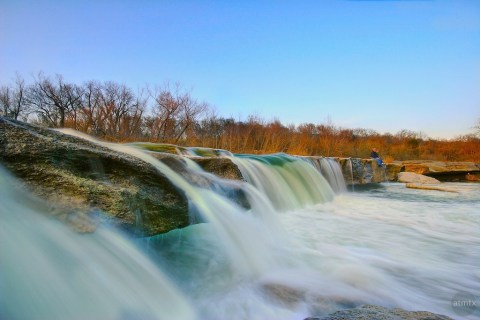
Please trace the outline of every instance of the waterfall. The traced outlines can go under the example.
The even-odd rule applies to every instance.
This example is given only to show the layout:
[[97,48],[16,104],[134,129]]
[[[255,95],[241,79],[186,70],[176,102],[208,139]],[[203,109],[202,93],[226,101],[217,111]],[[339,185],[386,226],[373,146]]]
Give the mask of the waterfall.
[[387,182],[388,184],[389,181],[387,173],[387,164],[384,164],[383,167],[384,178],[384,182]]
[[229,151],[221,149],[206,148],[198,147],[186,147],[181,149],[181,154],[184,155],[188,156],[207,157],[227,157],[232,156],[232,153]]
[[[252,210],[253,215],[246,215],[244,209],[232,201],[212,190],[199,187],[191,184],[178,173],[160,161],[141,150],[128,145],[101,142],[85,134],[69,129],[58,129],[58,131],[84,139],[110,149],[136,157],[150,164],[167,177],[171,182],[185,193],[194,210],[200,214],[207,221],[212,224],[222,243],[225,251],[231,259],[231,266],[240,273],[247,276],[254,276],[264,273],[271,265],[275,264],[269,247],[271,243],[278,240],[276,236],[272,236],[276,230],[264,230],[270,226],[266,224],[259,224],[257,217],[273,216],[274,212],[257,212]],[[249,192],[249,199],[250,203],[258,202],[258,204],[253,204],[251,208],[260,207],[264,208],[263,200],[255,198],[255,193]]]
[[[151,237],[129,239],[101,225],[93,234],[77,234],[55,219],[48,217],[49,205],[30,198],[14,189],[12,183],[0,168],[0,319],[203,319],[214,320],[227,319],[244,320],[321,318],[330,313],[364,304],[371,304],[415,310],[429,310],[459,318],[451,308],[452,298],[461,291],[479,293],[478,267],[480,240],[478,233],[480,218],[477,208],[480,204],[478,184],[453,184],[460,192],[453,194],[411,191],[400,184],[385,184],[382,188],[354,193],[346,193],[334,198],[334,191],[341,188],[335,159],[294,157],[282,154],[264,156],[244,155],[229,156],[240,169],[247,182],[220,179],[206,172],[192,160],[176,155],[181,164],[170,167],[146,153],[130,146],[103,143],[72,131],[67,132],[121,153],[126,157],[134,156],[154,166],[187,196],[190,210],[210,223],[200,223]],[[233,190],[245,197],[236,202]],[[345,163],[345,169],[356,166],[351,160]],[[148,144],[149,149],[167,148]]]
[[320,158],[321,167],[321,171],[326,177],[333,189],[338,193],[345,192],[346,188],[345,180],[340,166],[338,162],[333,158]]
[[48,218],[48,205],[30,197],[16,189],[5,171],[0,169],[0,319],[7,319],[191,319],[195,319],[195,313],[190,304],[165,275],[129,242],[124,237],[112,230],[99,227],[94,234],[77,234],[58,221]]
[[355,185],[354,181],[353,166],[353,162],[351,158],[348,159],[348,160],[350,172],[351,177],[351,181],[352,191],[354,191],[354,183]]
[[314,166],[327,180],[332,189],[337,193],[341,193],[346,191],[346,185],[344,177],[341,168],[339,164],[335,158],[313,157],[301,157],[301,158]]
[[[333,158],[294,157],[285,154],[263,155],[234,155],[228,150],[197,147],[175,147],[176,152],[184,157],[187,167],[198,174],[202,174],[203,170],[193,161],[187,157],[228,157],[238,166],[243,176],[248,182],[256,187],[272,201],[277,209],[292,209],[327,201],[333,198],[331,192],[325,184],[325,179],[336,194],[346,191],[346,187],[341,169],[337,161]],[[133,143],[132,145],[144,150],[161,152],[174,146],[172,145],[145,143]],[[297,161],[299,158],[316,167],[318,173]],[[291,197],[284,198],[291,190],[296,191]],[[273,186],[278,186],[278,190],[269,188]]]
[[316,170],[313,166],[298,158],[283,154],[276,154],[272,155],[236,155],[230,159],[237,165],[246,181],[251,184],[268,197],[277,210],[289,210],[332,200],[334,196],[334,192],[320,172]]

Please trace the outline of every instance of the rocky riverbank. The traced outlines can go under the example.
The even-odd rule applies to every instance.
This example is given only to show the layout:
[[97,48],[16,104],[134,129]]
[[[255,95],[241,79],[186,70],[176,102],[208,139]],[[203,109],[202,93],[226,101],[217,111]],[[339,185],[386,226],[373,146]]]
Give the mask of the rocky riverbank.
[[391,163],[386,163],[384,167],[379,167],[376,162],[370,159],[346,158],[337,158],[341,166],[347,184],[361,184],[388,181],[398,181],[399,173],[404,172],[411,172],[434,178],[443,182],[476,182],[480,181],[480,164],[471,162],[446,162],[423,160],[399,161],[395,161]]

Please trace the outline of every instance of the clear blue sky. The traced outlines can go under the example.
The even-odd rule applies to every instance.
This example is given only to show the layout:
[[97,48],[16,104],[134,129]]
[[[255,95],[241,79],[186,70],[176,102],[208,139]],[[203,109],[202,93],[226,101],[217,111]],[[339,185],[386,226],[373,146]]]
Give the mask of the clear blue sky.
[[32,75],[43,70],[47,75],[62,74],[67,80],[78,83],[91,79],[119,81],[135,89],[146,84],[161,84],[168,80],[193,89],[192,95],[213,105],[221,116],[244,117],[253,113],[270,120],[276,117],[284,123],[324,122],[329,119],[336,125],[351,128],[360,127],[394,133],[401,129],[421,131],[432,137],[451,137],[472,132],[471,128],[480,116],[480,0],[422,1],[212,1],[205,0],[191,1],[44,1],[0,0],[0,84],[11,83],[16,71],[30,81]]

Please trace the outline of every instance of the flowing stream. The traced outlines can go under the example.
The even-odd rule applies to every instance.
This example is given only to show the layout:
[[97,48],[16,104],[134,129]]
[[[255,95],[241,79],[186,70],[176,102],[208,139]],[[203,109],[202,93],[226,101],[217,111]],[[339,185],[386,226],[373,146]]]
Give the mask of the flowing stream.
[[[472,315],[460,316],[452,310],[451,300],[459,291],[479,295],[480,289],[480,184],[449,183],[459,193],[406,189],[402,183],[379,184],[371,188],[356,188],[356,192],[346,192],[335,161],[326,159],[315,163],[283,154],[263,156],[219,154],[230,158],[237,164],[247,182],[230,182],[208,175],[218,185],[236,183],[246,194],[251,209],[244,209],[215,189],[191,185],[181,176],[148,154],[129,146],[103,143],[81,136],[106,147],[138,157],[154,166],[185,192],[191,206],[207,221],[153,237],[130,239],[106,227],[101,227],[93,234],[77,234],[41,213],[43,205],[13,187],[14,182],[4,171],[0,174],[0,319],[303,319],[309,316],[319,316],[366,303],[412,310],[426,310],[458,318],[473,319],[480,317],[479,309]],[[194,174],[209,175],[187,159],[187,169]]]
[[190,303],[178,289],[156,265],[127,239],[111,229],[101,228],[93,234],[81,235],[73,232],[60,222],[46,217],[48,206],[16,189],[15,183],[1,167],[0,169],[0,319],[163,319],[196,319],[195,312]]

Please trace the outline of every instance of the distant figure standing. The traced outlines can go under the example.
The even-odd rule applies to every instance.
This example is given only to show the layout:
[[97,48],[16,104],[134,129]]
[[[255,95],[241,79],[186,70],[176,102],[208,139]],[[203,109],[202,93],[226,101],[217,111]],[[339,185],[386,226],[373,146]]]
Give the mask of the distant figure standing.
[[373,148],[371,152],[371,158],[372,158],[377,162],[378,166],[382,167],[383,166],[383,162],[381,158],[379,157],[378,150],[375,148]]

